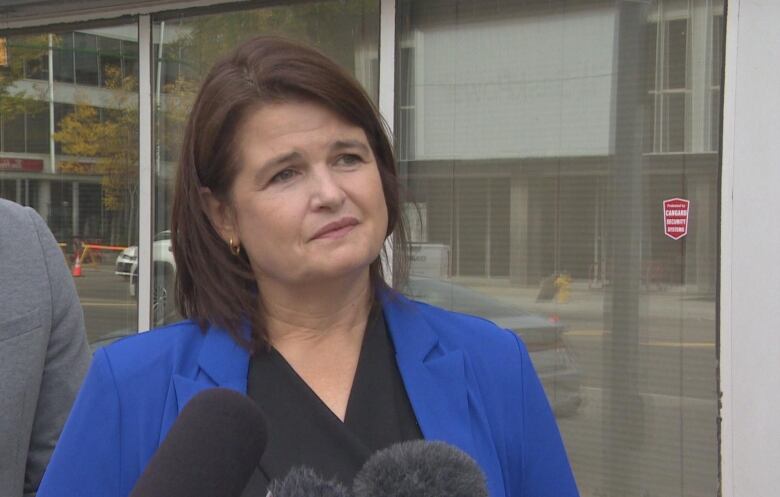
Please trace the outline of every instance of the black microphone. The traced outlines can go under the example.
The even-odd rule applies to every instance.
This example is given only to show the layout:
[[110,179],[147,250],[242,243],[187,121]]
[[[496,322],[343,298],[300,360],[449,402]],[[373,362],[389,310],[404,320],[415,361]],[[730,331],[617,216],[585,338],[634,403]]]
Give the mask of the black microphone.
[[489,497],[484,474],[475,461],[463,451],[443,442],[432,442],[419,440],[399,443],[377,452],[371,456],[355,477],[353,484],[354,497]]
[[223,388],[206,389],[195,396],[185,405],[166,437],[153,456],[131,492],[129,497],[239,497],[260,460],[267,442],[267,430],[265,418],[261,410],[251,399],[235,391]]
[[292,468],[283,480],[273,480],[269,486],[267,497],[350,497],[349,490],[335,480],[325,480],[316,473],[313,469],[301,466]]

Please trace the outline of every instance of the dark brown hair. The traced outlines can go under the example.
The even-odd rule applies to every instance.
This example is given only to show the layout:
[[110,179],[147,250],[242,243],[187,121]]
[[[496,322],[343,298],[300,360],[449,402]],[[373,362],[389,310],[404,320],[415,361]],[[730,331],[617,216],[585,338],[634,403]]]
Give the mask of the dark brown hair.
[[[251,350],[267,343],[267,334],[255,278],[245,253],[235,257],[212,225],[207,215],[201,188],[206,187],[221,201],[228,202],[231,188],[238,171],[236,140],[239,128],[249,115],[265,104],[306,100],[323,105],[365,132],[377,162],[388,213],[388,236],[394,234],[393,275],[397,284],[405,280],[408,264],[406,254],[407,239],[399,191],[400,186],[392,147],[385,124],[375,106],[360,85],[350,74],[317,50],[282,38],[261,36],[246,41],[214,65],[203,82],[188,119],[179,161],[172,215],[172,248],[176,263],[176,299],[179,312],[184,316],[197,321],[203,331],[212,323],[225,329],[240,343]],[[380,254],[369,266],[370,279],[375,292],[385,286]],[[251,337],[242,330],[247,324],[251,326]]]

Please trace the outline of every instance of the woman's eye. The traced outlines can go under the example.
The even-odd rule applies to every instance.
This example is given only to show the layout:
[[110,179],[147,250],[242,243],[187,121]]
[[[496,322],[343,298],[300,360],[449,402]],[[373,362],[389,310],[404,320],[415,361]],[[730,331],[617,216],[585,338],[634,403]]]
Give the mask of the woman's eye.
[[296,171],[292,169],[284,169],[278,173],[273,176],[270,183],[282,183],[290,180],[296,175]]
[[339,157],[337,163],[341,165],[348,166],[356,166],[365,162],[361,156],[354,154],[345,154],[340,156]]

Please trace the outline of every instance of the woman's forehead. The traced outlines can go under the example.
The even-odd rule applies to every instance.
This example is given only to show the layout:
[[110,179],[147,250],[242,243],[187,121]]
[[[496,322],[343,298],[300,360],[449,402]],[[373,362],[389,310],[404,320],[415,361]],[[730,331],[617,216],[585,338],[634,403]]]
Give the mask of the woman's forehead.
[[335,112],[322,105],[306,102],[286,102],[266,105],[252,111],[239,131],[239,143],[243,149],[251,149],[255,152],[279,153],[278,148],[301,147],[329,147],[346,143],[357,142],[368,145],[367,135],[362,128],[349,122]]

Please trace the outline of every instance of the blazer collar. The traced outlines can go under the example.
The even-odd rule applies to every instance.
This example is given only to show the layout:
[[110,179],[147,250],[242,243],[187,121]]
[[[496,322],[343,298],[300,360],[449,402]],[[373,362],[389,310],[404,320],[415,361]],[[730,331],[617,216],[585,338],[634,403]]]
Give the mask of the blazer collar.
[[191,375],[177,374],[172,377],[176,396],[177,415],[192,397],[201,391],[208,388],[221,387],[232,389],[242,393],[246,393],[249,362],[249,352],[239,345],[228,332],[212,324],[203,338],[203,342],[197,360],[197,370]]
[[380,296],[387,325],[396,351],[396,359],[411,403],[424,437],[428,439],[445,441],[476,457],[469,406],[464,358],[461,350],[448,350],[440,342],[437,335],[427,322],[417,305],[399,294],[386,290]]
[[[246,386],[249,363],[249,352],[244,348],[226,331],[212,324],[204,338],[204,342],[199,354],[198,361],[200,368],[216,385],[228,387],[233,386],[242,386],[241,390],[246,391]],[[247,326],[241,331],[248,337],[250,332]]]
[[[379,292],[388,329],[396,351],[396,360],[412,406],[425,439],[441,440],[452,444],[476,457],[469,406],[464,359],[462,350],[449,350],[440,343],[438,336],[428,324],[417,304],[390,290]],[[177,374],[173,376],[176,409],[170,418],[171,422],[193,396],[206,388],[223,387],[246,393],[249,362],[249,353],[236,342],[228,332],[212,325],[203,339],[197,362],[197,370],[191,374]]]

